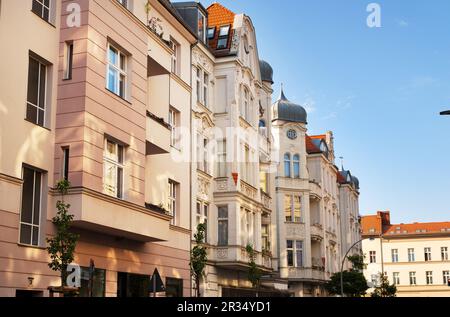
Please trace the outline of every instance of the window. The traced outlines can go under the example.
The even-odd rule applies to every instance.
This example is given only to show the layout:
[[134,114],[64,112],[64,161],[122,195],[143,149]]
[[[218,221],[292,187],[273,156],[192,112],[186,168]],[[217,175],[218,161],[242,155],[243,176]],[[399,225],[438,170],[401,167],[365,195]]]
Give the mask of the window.
[[269,225],[267,224],[263,224],[261,227],[261,232],[262,246],[262,250],[265,251],[270,251],[270,243],[269,236],[270,238],[269,229]]
[[428,248],[424,248],[424,257],[425,261],[431,261],[431,248],[427,247]]
[[95,268],[92,274],[89,267],[81,267],[81,283],[79,291],[79,297],[105,297],[106,270],[100,269]]
[[44,20],[48,22],[50,22],[51,2],[50,0],[33,0],[32,7],[32,12],[33,12]]
[[245,172],[243,174],[247,183],[252,184],[252,170],[250,162],[251,161],[250,154],[250,150],[248,146],[245,146],[244,149],[244,154],[245,158],[244,165],[244,170]]
[[214,39],[215,35],[215,32],[216,28],[214,27],[210,27],[212,28],[208,28],[208,40],[210,40]]
[[287,263],[289,267],[303,267],[303,241],[301,241],[287,240],[286,248],[287,250]]
[[166,297],[174,297],[178,298],[183,297],[183,279],[169,278],[168,276],[166,279],[166,289],[165,294],[166,292]]
[[209,205],[201,202],[197,202],[196,207],[196,227],[200,224],[204,224],[205,226],[205,237],[204,242],[208,241],[207,235],[208,229],[208,220],[207,222],[209,211]]
[[218,146],[217,153],[217,176],[220,177],[225,177],[227,176],[226,157],[226,140],[221,140],[217,142],[217,148]]
[[208,107],[209,91],[208,89],[209,85],[209,76],[205,71],[203,74],[203,102],[204,106]]
[[369,253],[369,257],[370,263],[376,263],[376,251],[370,251]]
[[293,166],[294,178],[300,178],[300,156],[297,154],[293,156]]
[[394,285],[400,285],[400,281],[399,272],[393,272],[393,281]]
[[128,0],[117,0],[123,7],[128,8]]
[[178,214],[177,216],[178,202],[178,192],[179,184],[171,180],[170,179],[168,183],[169,187],[169,193],[168,206],[169,212],[172,217],[171,224],[173,225],[177,225],[177,220]]
[[208,107],[209,101],[208,103],[209,95],[209,75],[204,71],[201,68],[197,67],[196,72],[196,81],[197,87],[196,91],[197,95],[197,102],[201,104],[206,107]]
[[63,178],[66,180],[68,180],[69,176],[69,160],[70,152],[69,148],[63,148],[62,170]]
[[433,283],[433,272],[431,271],[426,271],[426,281],[427,285],[432,285]]
[[293,218],[292,217],[292,196],[290,195],[285,195],[284,201],[285,213],[285,221],[288,222],[292,222]]
[[391,252],[392,258],[392,262],[394,263],[398,262],[398,249],[392,249]]
[[293,196],[294,203],[293,208],[294,218],[294,222],[298,222],[297,223],[301,222],[301,197],[296,195]]
[[373,286],[374,287],[378,286],[379,279],[379,275],[377,274],[372,274],[371,277],[371,282]]
[[207,24],[205,15],[202,12],[198,11],[198,38],[204,43],[206,43],[206,32]]
[[28,83],[27,94],[27,99],[26,120],[43,127],[45,123],[46,100],[47,84],[47,66],[37,59],[29,55]]
[[218,245],[221,246],[227,246],[228,244],[228,207],[226,206],[219,206],[218,209]]
[[247,122],[251,122],[252,118],[251,117],[251,107],[253,100],[250,95],[250,93],[248,89],[244,87],[243,91],[241,109],[241,117],[244,118]]
[[284,156],[284,170],[285,177],[291,177],[291,157],[289,153],[286,153]]
[[448,247],[441,247],[441,260],[444,261],[448,261]]
[[228,48],[228,40],[230,29],[230,25],[226,26],[224,26],[220,27],[219,32],[218,38],[217,49],[224,49]]
[[64,80],[68,80],[72,79],[73,62],[74,46],[73,42],[70,41],[65,43],[65,52],[64,69],[63,78]]
[[107,139],[105,140],[104,163],[104,189],[106,194],[115,197],[119,198],[123,198],[123,183],[124,177],[123,173],[124,169],[124,148],[125,147]]
[[107,89],[114,93],[122,98],[126,99],[127,75],[127,56],[117,48],[109,44],[108,47],[108,60]]
[[170,143],[171,146],[177,148],[179,144],[178,143],[179,139],[178,141],[179,135],[178,137],[177,129],[179,125],[179,117],[180,113],[175,109],[170,107],[169,112],[169,118],[168,122],[170,129],[171,132]]
[[267,137],[267,130],[266,123],[264,119],[261,119],[259,122],[259,133],[263,136]]
[[260,171],[260,188],[264,193],[268,193],[268,176],[266,172],[262,171]]
[[40,245],[40,229],[41,209],[42,187],[42,173],[29,167],[23,166],[23,176],[22,199],[20,221],[20,243],[28,245],[36,246]]
[[416,285],[416,272],[409,272],[409,277],[410,285]]
[[202,171],[206,173],[209,173],[209,154],[208,139],[203,136],[204,135],[198,134],[197,139],[197,168]]
[[414,262],[415,260],[415,253],[413,248],[408,248],[408,261],[410,262]]
[[446,270],[447,271],[443,271],[443,284],[446,285],[450,282],[450,271]]
[[179,63],[181,46],[173,39],[171,37],[170,44],[170,45],[173,51],[171,59],[171,72],[179,76],[180,74],[180,68],[181,70]]
[[198,103],[202,103],[202,89],[201,91],[202,83],[202,71],[198,66],[196,69],[196,91],[197,101]]

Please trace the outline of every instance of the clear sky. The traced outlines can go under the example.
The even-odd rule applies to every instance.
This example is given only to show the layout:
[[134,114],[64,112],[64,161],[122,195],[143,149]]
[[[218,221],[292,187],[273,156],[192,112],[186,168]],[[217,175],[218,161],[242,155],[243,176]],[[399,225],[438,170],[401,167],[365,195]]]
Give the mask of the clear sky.
[[[450,109],[450,0],[421,1],[399,0],[392,1],[334,0],[221,0],[222,4],[236,13],[244,13],[250,16],[256,28],[260,58],[267,60],[274,68],[276,97],[279,91],[280,83],[284,83],[286,96],[291,100],[303,104],[308,109],[309,134],[318,134],[330,130],[334,132],[336,157],[344,156],[344,166],[360,179],[361,186],[360,207],[362,215],[373,213],[377,210],[390,210],[392,222],[411,222],[450,221],[450,117],[438,116],[440,111]],[[381,28],[369,28],[366,23],[367,16],[366,7],[371,1],[381,4]],[[201,1],[205,7],[215,1]]]

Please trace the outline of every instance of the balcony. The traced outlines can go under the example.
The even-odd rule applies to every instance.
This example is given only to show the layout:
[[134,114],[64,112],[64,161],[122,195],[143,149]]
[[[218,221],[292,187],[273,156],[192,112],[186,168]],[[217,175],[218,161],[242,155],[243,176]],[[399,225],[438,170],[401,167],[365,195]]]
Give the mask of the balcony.
[[[217,266],[240,271],[244,271],[248,270],[249,262],[249,257],[244,247],[238,246],[216,246],[208,249],[208,260],[216,262]],[[261,252],[257,252],[255,261],[259,268],[266,272],[270,272],[272,269],[272,260],[270,256],[266,254],[264,256]]]
[[147,111],[146,132],[146,155],[154,155],[168,153],[170,152],[170,146],[171,132],[170,128],[163,118],[159,118]]
[[266,193],[262,190],[260,190],[261,196],[261,200],[263,207],[269,211],[273,210],[272,209],[272,198]]
[[322,258],[312,257],[312,266],[313,270],[317,270],[324,271],[325,268],[324,263],[324,258]]
[[256,188],[242,180],[240,180],[240,192],[244,194],[246,196],[254,200],[256,200],[258,199],[257,194],[258,190]]
[[321,224],[316,223],[312,225],[311,226],[311,239],[317,241],[322,241],[324,237],[324,232],[323,228]]
[[118,199],[84,188],[74,188],[69,191],[65,198],[65,202],[71,205],[70,211],[74,216],[74,222],[72,226],[117,237],[143,242],[149,242],[168,241],[170,231],[169,229],[171,217],[162,213],[155,212],[129,202]]
[[294,280],[301,280],[314,282],[315,281],[319,281],[324,282],[326,281],[325,272],[322,270],[315,269],[311,268],[296,268],[290,267],[292,268],[282,268],[281,271],[281,276],[284,278],[288,278]]
[[281,188],[290,188],[305,189],[309,189],[309,181],[306,179],[295,178],[283,177],[277,177],[276,180],[276,187]]

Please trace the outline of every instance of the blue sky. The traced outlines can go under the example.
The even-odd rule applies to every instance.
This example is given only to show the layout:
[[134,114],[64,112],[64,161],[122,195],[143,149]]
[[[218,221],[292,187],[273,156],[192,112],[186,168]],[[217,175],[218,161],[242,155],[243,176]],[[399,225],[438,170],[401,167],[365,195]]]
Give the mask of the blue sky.
[[[309,111],[309,133],[318,134],[330,129],[335,135],[336,157],[344,156],[344,166],[360,179],[361,187],[360,208],[362,214],[369,214],[379,210],[390,210],[392,222],[450,221],[449,197],[450,193],[450,117],[439,117],[439,111],[450,109],[450,0],[421,1],[399,0],[376,1],[381,5],[381,28],[367,28],[367,4],[375,1],[301,0],[221,0],[222,4],[237,13],[243,12],[251,17],[256,27],[260,57],[270,62],[274,69],[276,96],[283,81],[287,98],[304,105]],[[214,1],[201,1],[206,7]]]

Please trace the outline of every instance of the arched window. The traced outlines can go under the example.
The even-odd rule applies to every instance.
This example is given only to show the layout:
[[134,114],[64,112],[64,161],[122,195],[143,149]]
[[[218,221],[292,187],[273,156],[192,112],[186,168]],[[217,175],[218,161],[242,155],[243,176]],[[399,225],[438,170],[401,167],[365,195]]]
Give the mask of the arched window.
[[296,154],[293,158],[293,166],[294,178],[300,178],[300,155]]
[[259,122],[259,127],[261,128],[265,128],[266,126],[265,120],[261,119]]
[[284,156],[284,161],[285,177],[291,177],[291,155],[288,153],[287,152]]
[[266,130],[267,131],[266,127],[266,123],[265,120],[261,119],[259,122],[259,131],[262,136],[267,136]]

